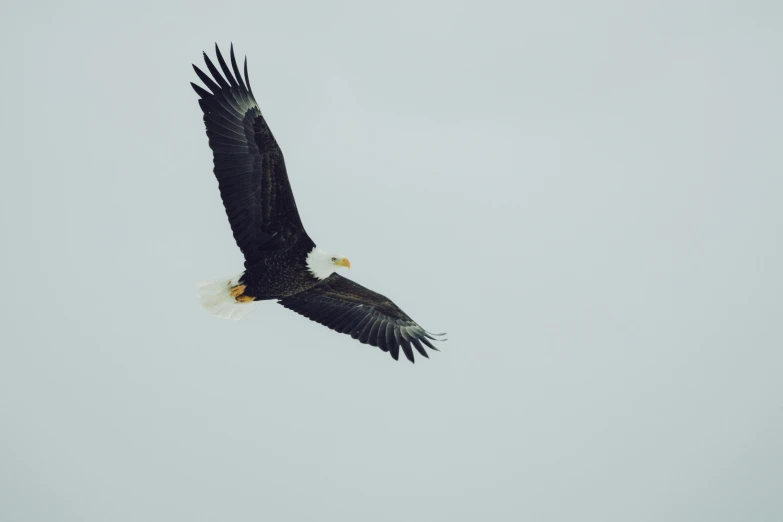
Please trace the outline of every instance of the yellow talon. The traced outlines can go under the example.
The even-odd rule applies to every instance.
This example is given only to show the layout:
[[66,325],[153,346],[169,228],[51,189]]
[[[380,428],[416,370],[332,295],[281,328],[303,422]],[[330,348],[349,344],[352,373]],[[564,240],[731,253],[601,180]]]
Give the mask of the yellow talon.
[[253,301],[255,298],[251,296],[245,295],[240,295],[236,297],[236,301],[244,303]]
[[234,287],[233,286],[230,292],[231,297],[236,297],[241,296],[244,292],[246,288],[246,285],[238,285]]

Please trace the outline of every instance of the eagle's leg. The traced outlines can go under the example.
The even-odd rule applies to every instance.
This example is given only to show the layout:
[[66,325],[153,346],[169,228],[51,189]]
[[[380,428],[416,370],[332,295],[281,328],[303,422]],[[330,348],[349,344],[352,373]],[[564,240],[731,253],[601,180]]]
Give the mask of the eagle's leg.
[[236,301],[244,303],[253,301],[255,298],[251,296],[244,294],[245,288],[246,290],[246,285],[237,285],[232,287],[230,293],[231,297],[235,297]]

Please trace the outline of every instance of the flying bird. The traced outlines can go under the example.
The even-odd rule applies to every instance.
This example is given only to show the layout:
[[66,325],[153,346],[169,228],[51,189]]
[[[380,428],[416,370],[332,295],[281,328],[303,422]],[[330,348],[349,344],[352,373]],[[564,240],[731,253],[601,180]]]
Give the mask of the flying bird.
[[200,305],[209,313],[226,319],[242,319],[258,301],[275,300],[285,307],[329,328],[387,352],[397,361],[401,349],[409,361],[414,362],[414,350],[428,358],[426,347],[437,350],[431,341],[441,340],[442,334],[429,333],[389,299],[337,274],[337,269],[351,267],[349,259],[320,249],[306,232],[299,215],[281,151],[253,95],[244,58],[244,80],[238,68],[232,44],[230,54],[230,70],[216,44],[216,55],[222,74],[204,52],[204,59],[210,76],[193,64],[194,70],[207,89],[191,82],[198,95],[210,147],[213,152],[214,172],[235,241],[245,257],[244,272],[231,278],[199,283]]

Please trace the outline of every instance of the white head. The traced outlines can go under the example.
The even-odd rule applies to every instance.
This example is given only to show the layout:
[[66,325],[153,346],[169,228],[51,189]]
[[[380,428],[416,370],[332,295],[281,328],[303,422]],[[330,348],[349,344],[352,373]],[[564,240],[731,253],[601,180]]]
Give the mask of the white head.
[[321,280],[326,279],[340,267],[345,267],[350,269],[351,265],[349,260],[345,257],[332,255],[316,247],[307,255],[307,265],[309,270],[313,276]]

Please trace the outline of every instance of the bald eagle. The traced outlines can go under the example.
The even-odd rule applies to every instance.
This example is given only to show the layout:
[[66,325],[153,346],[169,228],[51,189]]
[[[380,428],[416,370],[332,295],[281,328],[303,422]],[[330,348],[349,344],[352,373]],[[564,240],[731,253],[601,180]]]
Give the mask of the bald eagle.
[[226,319],[242,319],[259,300],[274,300],[285,307],[329,328],[387,352],[397,361],[401,349],[407,359],[414,363],[414,349],[424,357],[428,357],[425,347],[436,350],[432,343],[444,335],[427,332],[389,299],[337,274],[339,268],[350,268],[349,259],[319,249],[303,228],[288,178],[283,155],[254,98],[244,58],[244,80],[238,69],[232,44],[230,54],[231,70],[216,44],[215,51],[222,75],[204,52],[204,60],[211,77],[194,65],[195,72],[208,90],[191,83],[199,98],[210,147],[213,152],[214,172],[235,241],[245,257],[244,272],[232,278],[199,283],[200,304],[209,313]]

